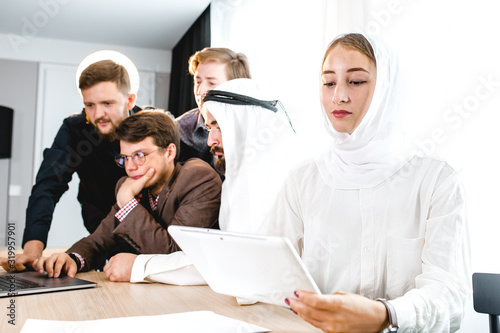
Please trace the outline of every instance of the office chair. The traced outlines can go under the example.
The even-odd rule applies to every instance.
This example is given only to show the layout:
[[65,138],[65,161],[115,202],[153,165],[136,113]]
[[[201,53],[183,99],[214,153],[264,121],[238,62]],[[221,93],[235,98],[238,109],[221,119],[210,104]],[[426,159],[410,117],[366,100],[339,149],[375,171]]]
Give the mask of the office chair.
[[500,325],[499,321],[500,309],[500,274],[482,273],[474,273],[472,277],[473,287],[473,296],[474,310],[479,313],[484,313],[489,315],[489,327],[491,333],[500,333]]

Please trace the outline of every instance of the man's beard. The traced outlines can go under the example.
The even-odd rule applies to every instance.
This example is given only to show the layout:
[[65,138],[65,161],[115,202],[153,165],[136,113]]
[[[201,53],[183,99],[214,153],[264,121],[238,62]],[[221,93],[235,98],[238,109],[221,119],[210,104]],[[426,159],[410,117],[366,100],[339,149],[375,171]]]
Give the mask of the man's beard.
[[151,192],[161,192],[161,191],[166,184],[168,180],[169,176],[168,171],[165,169],[163,169],[163,170],[159,176],[159,177],[156,182],[156,183],[151,186],[147,187],[147,189]]
[[[112,123],[110,119],[99,118],[98,120],[97,118],[93,124],[95,129],[97,133],[103,137],[105,139],[109,141],[114,141],[116,138],[116,134],[115,136],[117,126],[116,125]],[[104,133],[99,129],[98,122],[102,120],[109,121],[112,127],[110,131],[108,133]]]
[[[212,146],[210,150],[210,152],[216,156],[215,168],[221,175],[225,175],[226,168],[225,157],[223,148],[214,146]],[[223,154],[221,155],[215,155],[216,152],[219,152]]]
[[[129,111],[126,106],[123,110],[123,116],[121,120],[116,125],[111,119],[104,117],[102,117],[95,120],[92,124],[94,127],[97,133],[102,136],[105,140],[107,140],[111,142],[116,140],[116,130],[122,120],[126,118],[129,114]],[[99,128],[98,124],[100,120],[108,121],[111,126],[109,133],[103,133]],[[88,115],[87,118],[88,120]]]

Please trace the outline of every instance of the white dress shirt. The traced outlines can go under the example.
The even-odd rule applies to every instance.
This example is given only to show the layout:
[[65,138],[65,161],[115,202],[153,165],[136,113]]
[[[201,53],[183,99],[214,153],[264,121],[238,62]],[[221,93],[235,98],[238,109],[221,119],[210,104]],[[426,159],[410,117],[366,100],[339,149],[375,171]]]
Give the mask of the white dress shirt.
[[456,172],[444,162],[429,158],[414,157],[398,171],[385,181],[372,188],[347,190],[330,188],[323,180],[315,162],[305,163],[291,172],[280,195],[265,233],[286,236],[292,241],[322,292],[326,294],[342,291],[359,294],[371,299],[380,297],[390,299],[396,310],[401,332],[445,332],[456,331],[460,325],[466,300],[470,292],[469,271],[469,240],[465,214],[464,194]]
[[158,282],[176,285],[207,285],[204,279],[192,264],[185,254],[181,250],[170,254],[142,254],[137,256],[134,262],[132,269],[130,282],[136,283],[139,282]]

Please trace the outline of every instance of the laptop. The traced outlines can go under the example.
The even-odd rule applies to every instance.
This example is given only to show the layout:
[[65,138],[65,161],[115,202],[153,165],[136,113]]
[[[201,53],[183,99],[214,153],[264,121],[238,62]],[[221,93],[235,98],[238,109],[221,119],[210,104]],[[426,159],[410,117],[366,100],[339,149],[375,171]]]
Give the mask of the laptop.
[[284,237],[264,236],[249,234],[227,232],[211,229],[171,225],[168,231],[212,289],[216,292],[249,300],[275,304],[286,307],[285,298],[295,298],[294,291],[303,290],[322,294],[304,264],[288,239]]
[[33,271],[24,271],[22,272],[4,272],[0,273],[0,297],[11,297],[21,295],[50,292],[70,290],[95,287],[97,284],[93,282],[66,276],[62,276],[58,278],[49,278],[46,273],[42,275],[40,273]]

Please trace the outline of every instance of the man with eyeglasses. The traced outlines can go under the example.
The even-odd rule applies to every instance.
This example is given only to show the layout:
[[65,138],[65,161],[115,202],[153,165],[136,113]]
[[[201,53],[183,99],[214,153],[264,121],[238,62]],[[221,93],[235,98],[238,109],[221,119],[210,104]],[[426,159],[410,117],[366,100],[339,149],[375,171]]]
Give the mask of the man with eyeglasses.
[[208,228],[218,228],[218,212],[220,204],[221,182],[219,175],[204,161],[194,158],[182,163],[177,163],[179,152],[179,132],[173,119],[161,110],[140,112],[123,120],[116,130],[116,136],[120,141],[121,154],[116,157],[116,163],[125,169],[128,176],[119,180],[116,187],[116,203],[94,233],[76,243],[64,253],[55,254],[48,258],[40,258],[34,262],[34,268],[42,273],[46,270],[49,277],[59,277],[62,273],[73,277],[77,272],[90,270],[100,266],[112,254],[119,252],[111,258],[104,268],[105,275],[112,281],[129,281],[133,263],[138,254],[162,253],[166,254],[181,250],[166,231],[169,225],[187,225]]

